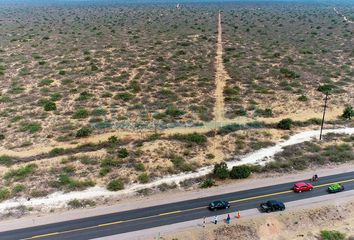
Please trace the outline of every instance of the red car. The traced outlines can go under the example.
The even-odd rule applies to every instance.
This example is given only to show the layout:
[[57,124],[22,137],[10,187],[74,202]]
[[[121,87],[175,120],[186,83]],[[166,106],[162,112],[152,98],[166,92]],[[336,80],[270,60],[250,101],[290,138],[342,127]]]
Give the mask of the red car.
[[295,183],[293,187],[294,192],[300,192],[309,191],[313,190],[313,185],[309,183],[303,182],[297,182],[299,183]]

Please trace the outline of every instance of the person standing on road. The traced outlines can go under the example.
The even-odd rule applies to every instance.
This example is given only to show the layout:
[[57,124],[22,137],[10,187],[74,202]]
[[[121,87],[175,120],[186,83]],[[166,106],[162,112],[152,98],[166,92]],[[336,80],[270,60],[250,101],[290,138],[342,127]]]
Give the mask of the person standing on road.
[[230,224],[231,218],[229,214],[228,214],[226,219],[226,223],[229,224]]
[[218,216],[216,216],[218,215],[214,216],[214,224],[217,224],[218,220]]

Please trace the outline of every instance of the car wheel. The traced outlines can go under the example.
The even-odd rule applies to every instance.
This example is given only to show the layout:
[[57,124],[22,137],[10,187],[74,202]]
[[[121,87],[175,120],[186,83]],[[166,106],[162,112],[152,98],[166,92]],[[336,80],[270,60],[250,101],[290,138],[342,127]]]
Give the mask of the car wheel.
[[312,191],[313,189],[314,188],[310,188],[309,191]]
[[268,210],[265,211],[268,213],[272,212],[268,209]]
[[283,211],[286,209],[284,208],[279,209],[282,211]]

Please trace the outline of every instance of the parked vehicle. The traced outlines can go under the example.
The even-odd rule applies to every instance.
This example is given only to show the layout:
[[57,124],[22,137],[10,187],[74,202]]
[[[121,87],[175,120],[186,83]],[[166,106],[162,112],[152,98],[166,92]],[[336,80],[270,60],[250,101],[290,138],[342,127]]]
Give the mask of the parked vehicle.
[[303,182],[297,182],[299,183],[295,183],[293,187],[294,192],[298,192],[311,191],[313,190],[313,185],[309,183]]
[[270,200],[268,201],[260,204],[260,208],[261,212],[268,212],[266,213],[277,211],[281,211],[285,210],[285,204],[279,201],[274,200]]
[[330,193],[335,193],[340,192],[344,190],[344,186],[338,183],[334,184],[333,184],[329,186],[327,190],[329,194]]
[[214,210],[226,209],[230,208],[230,203],[227,201],[214,201],[210,203],[208,207],[210,209],[208,210],[216,211]]

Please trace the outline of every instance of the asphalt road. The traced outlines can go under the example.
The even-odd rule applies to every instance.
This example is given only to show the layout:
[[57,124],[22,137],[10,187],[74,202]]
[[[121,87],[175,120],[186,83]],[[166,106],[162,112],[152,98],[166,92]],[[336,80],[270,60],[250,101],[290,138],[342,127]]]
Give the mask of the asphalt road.
[[[215,215],[215,213],[208,210],[207,207],[210,202],[216,200],[226,200],[231,202],[231,209],[218,211],[218,214],[245,210],[259,207],[259,203],[272,199],[287,202],[299,200],[328,194],[326,190],[329,184],[342,182],[346,190],[354,190],[354,172],[350,172],[321,178],[320,181],[314,183],[315,189],[309,192],[295,193],[289,189],[292,187],[293,182],[231,193],[208,197],[144,208],[137,209],[92,217],[51,224],[28,228],[13,230],[0,233],[0,240],[27,239],[54,239],[59,240],[68,239],[83,240],[113,235],[171,224]],[[294,182],[300,180],[294,178]]]

